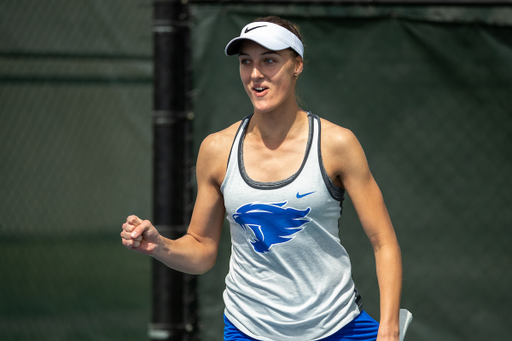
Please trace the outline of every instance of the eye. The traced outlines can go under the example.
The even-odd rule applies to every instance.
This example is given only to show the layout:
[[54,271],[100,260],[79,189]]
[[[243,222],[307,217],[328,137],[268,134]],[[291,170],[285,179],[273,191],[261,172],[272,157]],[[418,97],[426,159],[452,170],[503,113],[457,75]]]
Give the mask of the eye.
[[251,62],[247,59],[241,59],[240,62],[241,65],[247,65]]
[[267,59],[266,58],[265,63],[270,64],[276,63],[275,62],[275,60],[268,58],[270,59]]

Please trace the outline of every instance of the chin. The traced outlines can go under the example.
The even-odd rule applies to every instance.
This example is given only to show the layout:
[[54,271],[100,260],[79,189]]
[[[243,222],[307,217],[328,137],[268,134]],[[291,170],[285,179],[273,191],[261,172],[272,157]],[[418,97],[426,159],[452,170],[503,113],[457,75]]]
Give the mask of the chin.
[[263,103],[258,101],[254,101],[252,102],[254,110],[263,113],[270,112],[276,109],[279,106],[274,104],[266,102]]
[[275,108],[273,107],[263,107],[265,108],[254,107],[254,111],[256,112],[256,111],[260,113],[269,113],[275,110]]

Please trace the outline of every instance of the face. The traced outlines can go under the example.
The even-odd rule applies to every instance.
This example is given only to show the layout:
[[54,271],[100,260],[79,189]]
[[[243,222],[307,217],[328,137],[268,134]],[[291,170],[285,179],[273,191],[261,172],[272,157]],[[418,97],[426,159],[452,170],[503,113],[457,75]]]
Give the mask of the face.
[[272,51],[252,41],[247,40],[242,43],[239,55],[241,80],[252,103],[255,111],[266,113],[285,108],[289,105],[296,106],[295,95],[295,90],[296,78],[293,74],[300,74],[303,65],[301,56],[297,57],[288,49],[277,51]]

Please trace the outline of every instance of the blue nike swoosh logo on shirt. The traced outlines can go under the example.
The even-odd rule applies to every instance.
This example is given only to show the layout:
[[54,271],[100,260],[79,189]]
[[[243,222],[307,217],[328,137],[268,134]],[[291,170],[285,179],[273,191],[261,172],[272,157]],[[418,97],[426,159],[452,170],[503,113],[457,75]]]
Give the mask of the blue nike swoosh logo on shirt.
[[297,192],[296,197],[299,199],[309,195],[315,193],[315,191],[311,192],[310,192],[303,194],[299,194],[301,193]]

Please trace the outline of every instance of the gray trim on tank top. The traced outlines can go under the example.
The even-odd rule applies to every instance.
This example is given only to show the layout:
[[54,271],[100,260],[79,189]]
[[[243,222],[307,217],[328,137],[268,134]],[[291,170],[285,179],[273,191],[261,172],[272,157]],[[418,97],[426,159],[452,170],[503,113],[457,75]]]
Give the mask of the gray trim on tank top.
[[246,120],[251,120],[249,119],[253,116],[253,112],[242,119],[240,124],[238,127],[235,135],[231,146],[230,151],[228,158],[228,161],[226,165],[226,171],[229,166],[230,161],[231,157],[231,153],[233,152],[233,148],[237,138]]
[[317,119],[319,128],[318,139],[318,144],[317,148],[318,152],[318,159],[322,177],[330,195],[336,200],[341,202],[340,203],[341,208],[344,198],[345,190],[338,187],[332,182],[325,169],[323,163],[321,149],[321,122],[319,117],[308,111],[307,113],[308,117],[309,127],[308,140],[303,161],[300,168],[296,173],[285,179],[273,182],[262,182],[256,181],[250,178],[247,173],[243,161],[243,145],[245,133],[249,123],[246,124],[241,133],[240,131],[245,122],[251,120],[252,114],[247,116],[243,119],[235,136],[235,140],[239,133],[243,135],[240,139],[238,147],[238,164],[240,173],[244,181],[251,187],[264,190],[267,189],[275,189],[286,186],[297,178],[303,169],[309,156],[310,151],[313,139],[314,129],[313,119]]
[[[314,130],[313,119],[309,112],[308,113],[309,131],[308,135],[308,139],[306,147],[305,154],[301,165],[298,171],[289,177],[285,179],[273,182],[262,182],[256,181],[250,178],[246,171],[243,160],[243,145],[245,137],[246,130],[249,124],[248,122],[241,133],[242,135],[239,142],[238,149],[238,163],[239,169],[241,176],[246,183],[252,188],[265,190],[268,189],[275,189],[283,187],[291,183],[299,176],[305,165],[309,155],[312,143]],[[246,117],[247,120],[250,120],[251,116]]]
[[325,184],[329,192],[334,199],[340,201],[340,206],[344,199],[345,190],[340,188],[334,184],[328,175],[325,169],[323,162],[321,148],[321,121],[318,116],[311,113],[311,115],[317,119],[319,128],[318,139],[318,156],[319,164],[322,176]]

